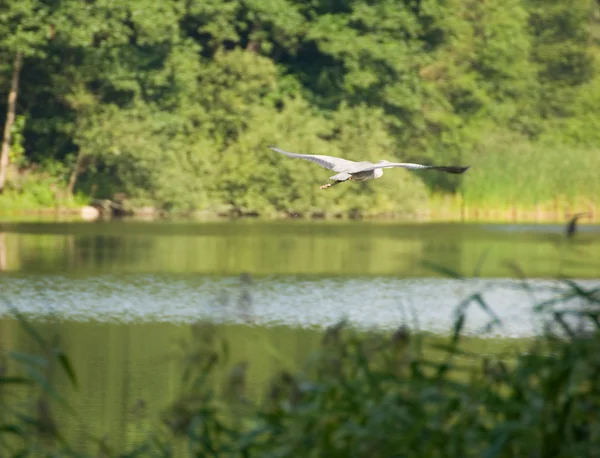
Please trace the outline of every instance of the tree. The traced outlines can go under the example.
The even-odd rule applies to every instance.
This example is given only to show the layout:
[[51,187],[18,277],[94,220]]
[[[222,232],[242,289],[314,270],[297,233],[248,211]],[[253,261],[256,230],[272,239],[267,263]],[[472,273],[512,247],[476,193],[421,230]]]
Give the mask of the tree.
[[596,72],[590,37],[591,24],[596,3],[592,0],[576,0],[567,4],[558,0],[543,1],[539,0],[530,0],[530,25],[533,35],[533,58],[538,70],[539,79],[545,93],[553,93],[552,97],[543,97],[539,108],[543,117],[564,117],[573,114],[571,101],[576,97],[577,88],[591,80]]
[[11,83],[8,97],[7,112],[0,156],[0,192],[4,191],[9,164],[9,155],[11,144],[11,137],[16,113],[19,88],[19,82],[24,58],[34,56],[40,53],[42,45],[54,34],[47,20],[48,10],[44,4],[33,0],[25,0],[23,1],[5,3],[4,8],[0,13],[0,53],[13,56],[13,63]]
[[23,54],[20,50],[15,53],[15,57],[13,67],[13,73],[11,81],[11,85],[8,98],[8,105],[2,143],[2,147],[0,157],[0,193],[4,190],[9,164],[9,156],[11,144],[12,129],[14,124],[18,91],[19,79],[23,58]]

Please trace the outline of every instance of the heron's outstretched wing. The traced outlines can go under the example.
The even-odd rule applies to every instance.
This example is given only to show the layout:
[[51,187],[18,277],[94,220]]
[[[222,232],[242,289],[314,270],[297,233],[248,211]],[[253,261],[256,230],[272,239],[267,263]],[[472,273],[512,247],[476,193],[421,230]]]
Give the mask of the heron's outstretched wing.
[[270,149],[290,157],[299,158],[314,162],[323,167],[338,172],[343,172],[355,169],[356,167],[356,162],[351,161],[340,158],[330,156],[320,155],[299,154],[285,151],[277,147],[269,146]]
[[383,168],[388,168],[398,167],[405,168],[410,170],[431,169],[441,171],[448,173],[457,174],[462,174],[471,167],[469,166],[464,167],[458,166],[446,166],[426,165],[411,163],[387,163],[383,164],[378,164],[370,165],[366,167],[361,169],[360,171],[368,171]]

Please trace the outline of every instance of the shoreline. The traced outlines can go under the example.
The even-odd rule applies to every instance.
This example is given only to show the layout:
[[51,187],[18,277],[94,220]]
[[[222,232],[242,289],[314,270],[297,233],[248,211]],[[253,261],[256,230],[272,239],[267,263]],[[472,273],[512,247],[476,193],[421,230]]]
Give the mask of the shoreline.
[[290,219],[319,220],[400,221],[411,221],[416,223],[453,222],[476,223],[563,223],[576,213],[589,212],[589,216],[580,219],[577,224],[593,224],[599,222],[600,212],[591,206],[584,208],[567,207],[562,210],[552,210],[537,208],[512,206],[508,208],[493,208],[460,206],[436,207],[408,215],[394,214],[387,214],[356,216],[351,215],[314,213],[307,214],[298,212],[282,213],[275,215],[261,215],[254,212],[245,213],[240,211],[234,212],[202,211],[182,213],[165,213],[158,210],[145,208],[141,211],[134,211],[130,214],[117,216],[103,215],[96,209],[90,206],[74,207],[42,208],[34,210],[17,210],[4,212],[0,211],[0,222],[39,221],[71,221],[90,222],[116,220],[137,221],[183,220],[188,221],[217,221],[247,219],[266,221],[273,221]]

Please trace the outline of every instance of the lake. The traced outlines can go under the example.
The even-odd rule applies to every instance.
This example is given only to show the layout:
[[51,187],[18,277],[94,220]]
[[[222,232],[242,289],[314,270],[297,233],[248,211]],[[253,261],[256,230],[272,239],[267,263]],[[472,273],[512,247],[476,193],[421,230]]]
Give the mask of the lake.
[[[72,360],[80,382],[80,391],[71,392],[64,377],[56,375],[57,388],[69,394],[69,403],[86,415],[87,421],[64,418],[70,437],[81,438],[87,433],[108,434],[111,444],[131,443],[146,428],[141,412],[158,412],[175,396],[181,376],[180,343],[189,341],[194,322],[213,323],[220,335],[231,343],[231,362],[249,360],[249,388],[257,390],[277,368],[292,368],[320,344],[319,330],[343,319],[362,329],[394,329],[403,324],[442,335],[450,331],[458,304],[479,292],[493,315],[474,302],[469,305],[466,332],[491,339],[527,338],[543,331],[543,317],[532,312],[532,305],[568,291],[569,285],[556,279],[560,276],[570,277],[586,288],[600,286],[600,225],[581,225],[573,240],[566,241],[563,225],[453,224],[404,224],[389,222],[341,221],[275,221],[241,220],[211,223],[118,221],[90,223],[0,223],[0,350],[35,350],[35,344],[9,315],[9,305],[29,317],[45,337],[59,336],[63,348]],[[501,323],[489,327],[494,315]],[[528,277],[525,288],[520,275]]]

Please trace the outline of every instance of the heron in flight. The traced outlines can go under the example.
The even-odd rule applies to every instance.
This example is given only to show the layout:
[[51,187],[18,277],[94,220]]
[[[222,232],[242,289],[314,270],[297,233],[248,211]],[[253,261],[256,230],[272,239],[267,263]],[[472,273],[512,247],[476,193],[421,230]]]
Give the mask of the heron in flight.
[[382,160],[377,164],[366,161],[356,162],[331,156],[302,154],[288,152],[273,146],[269,146],[270,149],[290,157],[299,158],[314,162],[323,167],[338,173],[329,178],[334,182],[320,186],[320,189],[325,189],[346,181],[363,181],[371,179],[378,179],[384,174],[382,169],[398,167],[405,168],[410,170],[431,169],[454,174],[462,174],[471,167],[426,165],[411,163],[398,163]]

